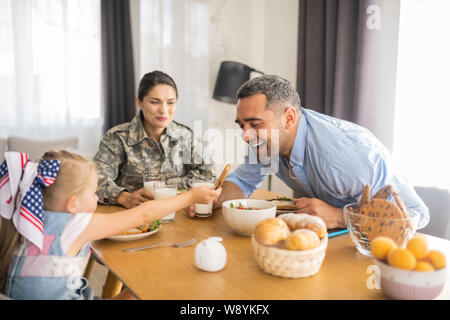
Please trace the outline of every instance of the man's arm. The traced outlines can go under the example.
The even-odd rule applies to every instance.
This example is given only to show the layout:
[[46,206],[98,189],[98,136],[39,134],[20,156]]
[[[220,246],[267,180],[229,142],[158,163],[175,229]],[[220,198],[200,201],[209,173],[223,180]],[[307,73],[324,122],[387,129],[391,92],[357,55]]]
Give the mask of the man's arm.
[[328,229],[339,228],[345,228],[346,224],[344,218],[343,209],[341,208],[335,207],[323,201],[316,198],[300,198],[292,200],[296,203],[297,213],[305,213],[317,216],[323,219]]
[[[407,207],[410,214],[412,215],[417,214],[419,215],[418,224],[418,230],[424,228],[429,222],[430,218],[429,209],[423,201],[416,192],[412,186],[406,185],[403,189],[399,190],[398,194],[403,201]],[[391,200],[394,201],[396,200]]]
[[224,181],[222,192],[218,200],[214,205],[214,208],[218,208],[221,207],[223,202],[228,200],[237,199],[241,199],[245,198],[245,195],[243,191],[234,183],[229,181]]

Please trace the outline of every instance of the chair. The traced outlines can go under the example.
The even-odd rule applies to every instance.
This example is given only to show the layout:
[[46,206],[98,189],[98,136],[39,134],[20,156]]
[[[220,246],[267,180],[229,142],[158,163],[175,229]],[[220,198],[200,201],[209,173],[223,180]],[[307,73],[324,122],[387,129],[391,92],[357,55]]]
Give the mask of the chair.
[[57,149],[76,150],[78,147],[78,138],[73,137],[69,138],[54,140],[37,140],[13,136],[9,136],[7,142],[7,147],[8,151],[24,152],[28,154],[31,161],[37,161],[43,154],[43,153],[49,149]]
[[429,209],[430,217],[430,223],[424,228],[419,230],[420,232],[450,240],[450,191],[434,187],[427,187],[415,186],[415,191],[424,202]]

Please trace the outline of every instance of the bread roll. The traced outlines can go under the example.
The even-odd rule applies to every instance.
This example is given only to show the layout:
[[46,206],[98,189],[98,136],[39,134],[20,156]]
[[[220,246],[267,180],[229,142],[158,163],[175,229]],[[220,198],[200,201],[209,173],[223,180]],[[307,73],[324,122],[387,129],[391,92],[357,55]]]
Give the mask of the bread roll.
[[306,214],[286,213],[288,214],[283,214],[278,216],[278,218],[286,222],[286,223],[291,230],[304,229],[308,229],[314,231],[320,239],[324,238],[327,234],[327,228],[325,222],[319,217]]
[[[386,185],[380,189],[372,198],[373,199],[388,199],[391,194],[393,191],[393,189],[391,185]],[[365,202],[368,203],[368,202],[369,201]]]
[[275,225],[285,230],[288,234],[290,230],[286,222],[281,219],[277,218],[266,218],[258,223],[258,225],[269,224]]
[[263,245],[271,246],[286,238],[290,232],[288,227],[281,224],[274,223],[269,221],[270,222],[265,222],[261,221],[255,228],[254,235],[256,240]]
[[290,250],[308,250],[316,248],[320,245],[320,240],[318,236],[314,231],[307,229],[299,229],[296,230],[286,238],[286,248]]

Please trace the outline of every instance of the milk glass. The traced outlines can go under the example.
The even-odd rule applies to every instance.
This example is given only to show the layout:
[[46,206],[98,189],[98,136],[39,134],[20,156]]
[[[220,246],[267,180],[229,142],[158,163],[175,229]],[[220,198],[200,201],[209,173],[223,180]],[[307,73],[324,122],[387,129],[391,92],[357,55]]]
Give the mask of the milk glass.
[[[195,203],[194,206],[194,215],[197,217],[206,218],[204,217],[209,217],[212,215],[213,203],[214,202],[211,202],[207,204],[199,204]],[[210,188],[214,188],[215,184],[212,180],[194,180],[193,183],[192,187],[194,188],[202,186],[205,186]]]
[[[153,191],[155,200],[161,200],[174,197],[177,196],[177,184],[169,184],[159,183],[161,184],[156,184]],[[166,216],[161,219],[160,220],[161,223],[166,223],[173,222],[175,219],[175,212],[172,212]]]
[[164,184],[164,181],[162,176],[158,174],[145,174],[143,177],[143,181],[144,189],[148,192],[154,196],[154,192],[155,186],[159,185],[160,184]]

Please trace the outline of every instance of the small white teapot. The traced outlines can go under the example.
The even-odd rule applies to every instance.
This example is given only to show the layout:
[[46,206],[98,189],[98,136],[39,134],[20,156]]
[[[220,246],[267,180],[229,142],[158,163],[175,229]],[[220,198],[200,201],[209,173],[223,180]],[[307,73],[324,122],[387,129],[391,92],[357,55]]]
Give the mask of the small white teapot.
[[225,267],[227,258],[227,254],[224,246],[220,243],[223,239],[220,237],[209,237],[198,244],[195,249],[195,263],[196,267],[202,270],[211,272],[215,272],[220,270]]

